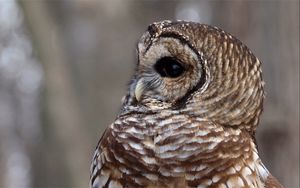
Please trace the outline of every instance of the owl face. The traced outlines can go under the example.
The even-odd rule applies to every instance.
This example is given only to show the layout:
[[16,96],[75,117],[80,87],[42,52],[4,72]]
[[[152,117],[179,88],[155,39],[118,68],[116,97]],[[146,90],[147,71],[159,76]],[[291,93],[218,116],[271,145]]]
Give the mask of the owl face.
[[[135,90],[135,95],[138,101],[142,102],[146,99],[159,100],[166,103],[173,104],[184,96],[197,85],[204,75],[203,64],[202,60],[199,54],[186,42],[177,37],[160,37],[151,39],[152,36],[148,33],[143,36],[141,41],[138,45],[138,62],[137,79],[138,81]],[[150,45],[147,40],[152,40]]]
[[258,119],[261,112],[264,95],[260,61],[256,58],[248,48],[237,39],[220,29],[213,27],[196,23],[180,21],[176,22],[162,21],[150,25],[139,41],[137,49],[138,55],[138,62],[135,74],[129,90],[129,93],[123,106],[144,106],[147,110],[163,109],[167,109],[182,113],[186,113],[190,115],[211,120],[223,125],[230,126],[242,126],[253,133],[258,123]]

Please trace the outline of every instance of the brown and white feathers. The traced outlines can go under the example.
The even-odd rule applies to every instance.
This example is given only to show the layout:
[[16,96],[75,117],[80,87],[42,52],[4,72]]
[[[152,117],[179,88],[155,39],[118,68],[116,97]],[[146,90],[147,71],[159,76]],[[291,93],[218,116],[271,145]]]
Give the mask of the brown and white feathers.
[[254,136],[262,109],[264,95],[261,64],[251,51],[236,38],[222,30],[214,27],[197,23],[181,21],[172,22],[168,21],[162,21],[150,25],[139,41],[137,49],[138,53],[138,63],[127,94],[124,99],[121,111],[114,123],[109,126],[102,137],[95,151],[91,168],[91,177],[90,186],[94,188],[99,187],[119,188],[124,187],[230,187],[277,188],[282,187],[264,166],[258,155]]

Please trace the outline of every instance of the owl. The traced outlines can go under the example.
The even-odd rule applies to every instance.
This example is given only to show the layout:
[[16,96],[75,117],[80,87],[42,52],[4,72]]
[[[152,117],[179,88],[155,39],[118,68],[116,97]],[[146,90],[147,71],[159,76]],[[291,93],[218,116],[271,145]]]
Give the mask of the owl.
[[262,77],[261,63],[249,49],[240,41],[228,33],[218,28],[198,23],[182,21],[162,21],[151,24],[139,40],[137,47],[137,65],[126,95],[123,99],[122,107],[115,121],[108,127],[100,140],[94,155],[91,167],[90,187],[97,188],[106,187],[111,188],[134,187],[197,187],[239,188],[243,187],[264,188],[277,188],[282,187],[266,168],[259,157],[255,137],[255,133],[263,107],[264,91],[264,84]]

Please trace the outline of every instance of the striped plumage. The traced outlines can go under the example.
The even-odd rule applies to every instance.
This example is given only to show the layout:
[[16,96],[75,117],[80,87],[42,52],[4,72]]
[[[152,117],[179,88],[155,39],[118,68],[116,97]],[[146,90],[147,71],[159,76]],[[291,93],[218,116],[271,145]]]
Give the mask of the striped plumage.
[[180,21],[174,22],[164,21],[150,25],[138,44],[138,64],[120,113],[114,123],[107,128],[99,143],[95,152],[91,168],[91,187],[227,187],[241,187],[276,188],[281,186],[265,167],[258,156],[254,135],[262,109],[262,105],[264,96],[260,62],[250,51],[247,47],[234,37],[220,29],[196,23]]

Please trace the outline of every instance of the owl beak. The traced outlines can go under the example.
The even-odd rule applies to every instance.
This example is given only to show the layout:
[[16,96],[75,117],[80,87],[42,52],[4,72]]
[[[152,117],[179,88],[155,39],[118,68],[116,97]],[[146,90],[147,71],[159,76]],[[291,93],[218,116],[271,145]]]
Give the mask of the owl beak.
[[145,89],[145,87],[143,79],[141,79],[143,78],[139,79],[136,85],[135,90],[135,96],[138,102],[139,101],[140,101],[142,96]]

